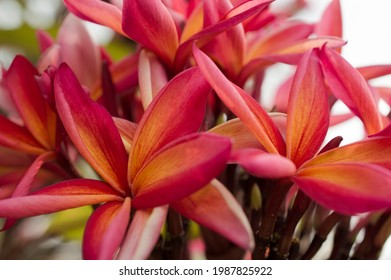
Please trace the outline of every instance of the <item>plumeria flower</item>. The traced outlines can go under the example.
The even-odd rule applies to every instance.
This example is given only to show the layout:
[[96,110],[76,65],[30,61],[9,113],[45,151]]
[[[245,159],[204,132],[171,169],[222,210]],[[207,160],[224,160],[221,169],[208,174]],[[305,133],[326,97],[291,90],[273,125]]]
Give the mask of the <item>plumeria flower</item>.
[[[278,170],[278,175],[288,178],[313,200],[326,207],[345,214],[353,214],[379,210],[391,207],[391,173],[390,166],[391,138],[383,135],[373,137],[319,154],[317,154],[323,142],[329,126],[329,107],[327,99],[327,91],[323,73],[331,69],[328,63],[333,63],[338,76],[344,74],[344,79],[336,80],[336,73],[325,73],[328,86],[338,88],[339,93],[361,117],[368,130],[373,133],[382,129],[383,125],[378,115],[372,94],[364,88],[367,84],[355,74],[355,69],[351,66],[337,53],[326,48],[311,51],[304,56],[298,65],[291,89],[287,114],[286,133],[285,142],[277,127],[263,108],[244,91],[230,82],[204,53],[194,46],[194,55],[198,65],[213,88],[226,105],[238,116],[264,148],[257,153],[253,152],[251,157],[241,157],[240,160],[252,167],[252,173],[257,172],[257,168],[262,176],[272,178],[274,170]],[[254,142],[248,137],[243,135],[235,141],[247,140],[249,144]],[[273,154],[274,161],[264,161],[263,158],[270,158]],[[293,162],[295,168],[290,164],[287,160]],[[265,174],[264,167],[270,174]],[[323,63],[321,67],[320,59]]]
[[[206,133],[197,133],[203,121],[207,98],[210,88],[197,67],[183,72],[170,81],[153,100],[143,116],[136,130],[132,133],[134,126],[124,120],[114,120],[106,110],[88,97],[75,76],[68,66],[63,63],[58,70],[55,80],[55,96],[58,113],[70,138],[79,152],[101,177],[104,181],[89,179],[77,179],[58,183],[40,190],[30,195],[12,198],[0,201],[0,217],[17,218],[39,215],[87,205],[98,205],[86,224],[83,245],[83,257],[87,259],[104,259],[121,258],[140,259],[147,258],[154,247],[159,235],[169,207],[186,217],[210,228],[221,234],[244,249],[251,249],[253,245],[253,237],[247,220],[239,204],[224,186],[214,179],[224,169],[231,150],[231,141],[227,138]],[[124,141],[130,150],[128,156]],[[120,127],[123,139],[115,123]]]

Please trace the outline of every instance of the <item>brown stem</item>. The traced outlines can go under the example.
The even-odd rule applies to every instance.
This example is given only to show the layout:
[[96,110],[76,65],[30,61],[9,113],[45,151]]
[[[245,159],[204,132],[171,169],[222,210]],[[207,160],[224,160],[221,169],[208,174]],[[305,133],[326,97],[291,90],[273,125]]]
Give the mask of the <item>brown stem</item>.
[[309,247],[302,257],[302,259],[307,260],[312,259],[319,250],[331,231],[340,220],[342,219],[343,215],[339,214],[340,213],[333,212],[326,218],[320,226],[317,233],[315,235]]
[[341,219],[341,221],[337,227],[335,232],[333,248],[331,253],[329,259],[334,260],[342,259],[342,258],[346,259],[348,258],[351,247],[351,245],[349,241],[349,233],[350,223],[351,217],[347,216]]
[[263,259],[267,258],[267,252],[270,247],[271,238],[273,233],[276,222],[281,205],[284,200],[287,193],[292,184],[290,180],[279,180],[273,188],[267,199],[264,213],[262,219],[261,225],[258,233],[256,237],[256,247],[253,253],[253,259]]
[[308,209],[310,205],[311,201],[303,192],[299,190],[297,194],[293,205],[291,210],[288,215],[282,234],[282,235],[275,252],[276,258],[281,259],[286,259],[288,258],[294,232],[300,220]]
[[165,250],[167,254],[168,259],[188,259],[188,253],[186,245],[185,234],[185,230],[184,232],[182,217],[176,212],[170,208],[168,212],[167,220],[167,224],[168,238],[164,244]]

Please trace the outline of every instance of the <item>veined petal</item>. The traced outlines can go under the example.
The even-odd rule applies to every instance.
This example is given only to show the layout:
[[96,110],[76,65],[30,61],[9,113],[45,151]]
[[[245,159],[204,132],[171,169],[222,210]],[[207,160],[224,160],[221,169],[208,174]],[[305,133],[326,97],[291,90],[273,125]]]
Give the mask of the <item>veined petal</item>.
[[300,188],[304,192],[317,203],[341,213],[350,215],[360,213],[379,210],[391,207],[391,170],[385,168],[377,165],[366,163],[335,163],[327,165],[317,165],[301,169],[292,179]]
[[284,157],[277,154],[270,154],[258,149],[243,149],[235,151],[231,154],[230,161],[232,163],[236,163],[242,166],[246,171],[255,176],[263,178],[278,178],[289,177],[293,175],[296,171],[296,167],[294,163],[290,160]]
[[183,137],[165,147],[149,160],[138,173],[132,184],[134,194],[133,205],[136,208],[148,208],[163,205],[181,199],[203,187],[222,171],[226,164],[231,150],[231,143],[229,139],[225,137],[204,133],[194,134]]
[[346,104],[352,112],[354,112],[363,122],[368,133],[373,134],[378,132],[383,128],[381,116],[379,112],[373,96],[366,82],[357,70],[353,67],[338,53],[326,47],[323,47],[320,53],[320,57],[325,78],[328,86],[335,96]]
[[326,164],[326,165],[334,163],[357,163],[362,162],[374,164],[381,165],[387,168],[391,169],[391,137],[371,137],[371,138],[334,149],[328,151],[320,154],[305,163],[302,167],[307,167]]
[[141,120],[135,135],[130,157],[129,158],[129,181],[133,180],[135,175],[149,157],[164,146],[181,136],[196,132],[200,128],[204,118],[206,107],[207,98],[210,91],[210,87],[200,71],[198,67],[194,67],[182,72],[170,81],[159,93],[153,100]]
[[210,229],[215,231],[242,248],[246,250],[252,250],[254,246],[253,234],[249,223],[241,207],[234,197],[219,181],[213,180],[212,182],[188,197],[172,203],[171,206],[182,215]]
[[81,83],[91,89],[96,82],[96,81],[101,79],[101,59],[99,47],[95,45],[86,28],[80,19],[76,18],[76,16],[70,14],[64,19],[57,36],[59,46],[60,44],[61,50],[62,62],[66,62],[71,68]]
[[241,23],[246,19],[260,12],[268,6],[272,1],[266,0],[255,0],[251,1],[247,1],[238,6],[234,8],[221,20],[215,24],[214,24],[202,29],[201,31],[195,34],[188,39],[179,46],[175,59],[175,66],[178,71],[182,69],[184,64],[191,53],[194,42],[197,41],[197,45],[201,47],[203,46],[218,35]]
[[6,118],[2,115],[0,115],[0,124],[1,128],[0,133],[0,145],[31,154],[40,154],[46,152],[45,148],[38,143],[27,129],[16,124],[12,122]]
[[154,247],[160,235],[161,230],[167,216],[168,206],[165,205],[160,207],[156,207],[152,209],[142,209],[136,211],[127,234],[118,254],[118,259],[138,260],[147,259]]
[[77,179],[75,180],[65,181],[42,189],[30,195],[0,200],[0,217],[9,218],[15,218],[15,219],[34,216],[51,213],[63,210],[110,201],[122,201],[123,199],[118,192],[117,192],[107,184],[100,181],[85,179]]
[[25,58],[21,56],[16,56],[5,76],[5,81],[15,105],[27,128],[38,142],[48,150],[54,149],[55,145],[56,123],[56,116],[44,99],[34,77],[39,74],[32,64]]
[[70,68],[63,63],[58,70],[55,79],[55,95],[57,110],[66,130],[72,141],[80,153],[95,170],[108,182],[115,188],[122,192],[127,192],[127,154],[119,133],[110,114],[102,107],[90,99],[84,91]]
[[92,260],[97,259],[113,259],[118,250],[120,245],[122,242],[126,232],[130,218],[131,206],[130,198],[126,198],[123,202],[108,202],[98,207],[89,218],[84,232],[83,243],[83,258]]
[[236,116],[240,118],[243,122],[254,134],[265,149],[272,153],[276,153],[285,154],[285,144],[281,135],[271,119],[261,106],[243,90],[228,80],[212,61],[212,60],[201,51],[194,45],[193,52],[197,63],[208,81],[224,103]]
[[140,54],[139,61],[139,73],[138,75],[139,79],[140,97],[145,111],[146,109],[160,90],[167,84],[168,80],[167,75],[163,66],[153,54],[143,49]]
[[163,61],[170,66],[173,63],[175,54],[177,50],[179,40],[177,30],[174,21],[165,5],[159,0],[124,0],[123,13],[123,18],[122,27],[127,36],[151,50],[164,60]]
[[64,0],[67,9],[79,17],[85,20],[89,21],[109,27],[121,34],[125,35],[122,29],[121,25],[122,17],[122,13],[120,9],[115,5],[99,0],[85,0],[81,1],[77,0]]
[[321,67],[314,49],[304,55],[298,66],[293,80],[288,103],[287,136],[286,140],[287,152],[287,157],[293,161],[297,167],[317,153],[325,138],[328,128],[330,116],[328,100],[328,93],[325,85]]

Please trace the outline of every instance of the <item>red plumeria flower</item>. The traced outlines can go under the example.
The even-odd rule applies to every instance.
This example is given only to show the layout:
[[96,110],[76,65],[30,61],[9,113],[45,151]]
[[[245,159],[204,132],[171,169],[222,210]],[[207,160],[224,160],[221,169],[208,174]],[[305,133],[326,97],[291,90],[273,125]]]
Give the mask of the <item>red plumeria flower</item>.
[[[247,220],[239,205],[225,187],[213,178],[223,170],[230,153],[231,141],[227,138],[206,133],[196,133],[203,122],[207,98],[210,88],[197,67],[183,72],[168,83],[154,99],[143,116],[134,135],[127,135],[126,142],[128,146],[131,140],[130,154],[128,155],[118,130],[110,114],[103,108],[88,97],[68,66],[62,65],[58,70],[55,81],[55,94],[57,109],[66,131],[79,152],[104,180],[79,179],[62,182],[40,190],[28,196],[18,197],[0,201],[0,217],[18,218],[43,214],[86,205],[99,204],[87,223],[83,243],[83,256],[87,259],[134,258],[138,259],[148,257],[156,242],[167,213],[168,205],[183,215],[222,234],[233,242],[246,249],[251,249],[253,245],[253,237]],[[126,133],[127,121],[118,121],[121,131]]]
[[[251,139],[245,136],[235,137],[236,133],[231,134],[238,141],[246,140],[252,145],[255,136],[263,147],[257,154],[243,159],[245,163],[255,169],[254,165],[258,165],[259,172],[265,177],[275,177],[273,169],[281,169],[278,174],[287,177],[312,199],[322,205],[329,208],[342,213],[351,214],[380,210],[391,206],[391,171],[390,167],[391,139],[386,132],[362,141],[331,150],[325,153],[317,154],[323,142],[329,126],[329,106],[327,100],[327,89],[325,85],[320,59],[325,63],[325,56],[339,59],[340,68],[335,64],[339,74],[344,70],[344,80],[327,79],[328,86],[338,87],[339,92],[352,102],[352,107],[357,109],[367,127],[374,131],[382,127],[381,120],[377,118],[370,118],[371,114],[376,114],[373,105],[371,93],[361,88],[367,84],[360,81],[346,64],[326,49],[311,51],[304,56],[298,65],[291,89],[287,114],[286,137],[286,142],[277,127],[269,116],[256,101],[240,88],[231,83],[205,54],[195,47],[194,56],[201,70],[216,92],[223,101],[242,121],[254,135]],[[274,153],[274,161],[262,161],[264,157],[270,158]],[[293,168],[286,160],[293,162],[297,169]],[[264,167],[270,174],[265,176]],[[368,108],[368,113],[364,112],[363,108]],[[362,100],[368,101],[365,105]]]

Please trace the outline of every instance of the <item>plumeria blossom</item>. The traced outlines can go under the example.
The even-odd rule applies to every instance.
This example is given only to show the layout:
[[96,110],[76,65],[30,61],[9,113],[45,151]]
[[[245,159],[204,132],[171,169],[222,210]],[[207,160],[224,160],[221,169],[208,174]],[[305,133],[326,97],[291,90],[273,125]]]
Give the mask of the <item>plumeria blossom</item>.
[[[86,205],[100,204],[91,216],[86,226],[83,244],[83,256],[88,259],[127,258],[146,258],[150,253],[159,235],[167,213],[168,205],[185,216],[218,232],[245,249],[251,249],[253,245],[252,235],[247,221],[239,205],[221,183],[212,179],[222,171],[230,154],[231,144],[229,138],[203,133],[196,133],[202,123],[209,87],[197,68],[192,68],[182,73],[172,80],[156,97],[144,115],[134,134],[127,137],[133,139],[128,156],[120,135],[112,118],[107,111],[88,97],[68,66],[61,65],[55,78],[55,96],[58,113],[70,138],[80,153],[104,180],[78,179],[62,182],[42,189],[28,196],[17,197],[0,201],[0,217],[18,218],[43,214]],[[122,120],[122,127],[127,125]],[[120,246],[120,253],[115,254]]]
[[[260,142],[265,150],[271,153],[278,153],[290,160],[296,165],[297,171],[286,165],[285,175],[313,200],[326,207],[345,214],[352,214],[379,210],[390,207],[391,182],[390,157],[391,137],[374,137],[338,148],[333,149],[325,153],[317,154],[324,140],[328,127],[330,113],[327,98],[327,89],[324,83],[324,71],[321,65],[320,60],[324,63],[324,56],[330,55],[330,49],[314,50],[306,54],[299,63],[292,85],[289,100],[286,128],[286,140],[282,140],[281,135],[266,112],[241,89],[229,82],[210,59],[195,46],[193,54],[201,70],[216,92],[225,103],[242,121]],[[360,110],[362,106],[373,106],[372,94],[359,87],[364,85],[354,75],[351,79],[346,76],[344,80],[326,79],[328,86],[339,86],[339,94],[345,94],[347,89],[356,89],[357,96],[355,101],[352,95],[346,97],[354,107]],[[366,115],[362,112],[363,118],[369,117],[367,127],[381,129],[381,123],[378,118],[370,119],[369,115],[376,111],[374,106]],[[261,152],[256,156],[250,157],[247,164],[261,162],[265,154]],[[347,75],[352,72],[345,61],[342,67]],[[367,104],[357,101],[362,99],[368,100]],[[275,168],[282,168],[276,161]],[[263,169],[265,164],[260,164],[258,168]]]

